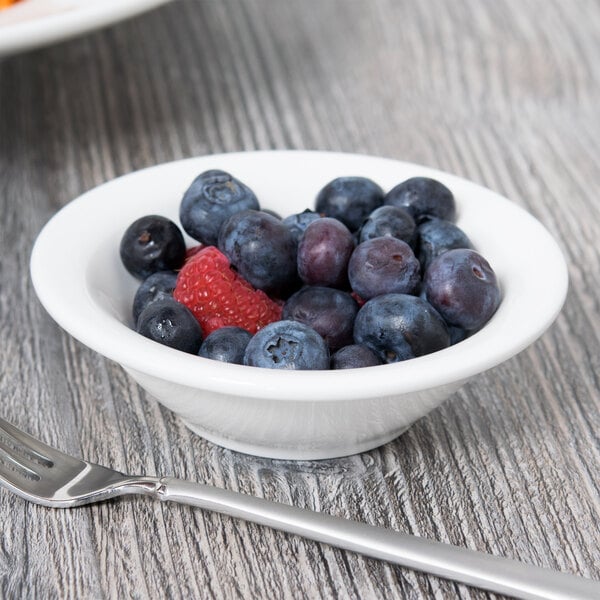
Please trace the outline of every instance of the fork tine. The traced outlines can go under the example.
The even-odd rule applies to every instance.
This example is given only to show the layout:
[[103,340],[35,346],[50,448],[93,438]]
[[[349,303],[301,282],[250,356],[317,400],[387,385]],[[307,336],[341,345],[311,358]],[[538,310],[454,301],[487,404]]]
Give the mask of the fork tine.
[[8,443],[14,445],[14,450],[21,450],[25,453],[30,454],[33,459],[39,461],[47,466],[52,466],[54,461],[52,457],[57,455],[59,451],[45,444],[39,440],[12,425],[12,424],[0,417],[0,436],[4,437]]
[[30,480],[39,480],[40,476],[36,471],[35,467],[40,465],[36,464],[29,460],[21,453],[16,452],[13,448],[6,444],[0,438],[0,477],[10,479],[16,476],[24,477]]

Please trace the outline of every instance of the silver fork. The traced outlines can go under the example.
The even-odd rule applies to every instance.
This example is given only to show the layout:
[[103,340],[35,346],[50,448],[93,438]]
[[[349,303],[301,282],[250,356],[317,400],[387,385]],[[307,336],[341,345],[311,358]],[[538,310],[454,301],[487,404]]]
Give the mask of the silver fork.
[[588,600],[600,598],[600,582],[458,547],[399,532],[209,486],[168,477],[130,476],[105,467],[75,458],[47,445],[0,418],[0,483],[16,494],[32,502],[49,507],[63,508],[79,506],[129,494],[142,494],[164,501],[171,501],[195,506],[253,522],[334,546],[491,591],[523,599]]

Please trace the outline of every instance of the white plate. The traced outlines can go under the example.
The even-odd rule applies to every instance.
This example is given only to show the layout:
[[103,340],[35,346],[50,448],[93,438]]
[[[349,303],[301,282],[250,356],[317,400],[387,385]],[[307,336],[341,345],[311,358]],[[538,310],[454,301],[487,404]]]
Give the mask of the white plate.
[[109,25],[155,8],[173,0],[24,0],[0,12],[0,56],[12,54],[62,41]]

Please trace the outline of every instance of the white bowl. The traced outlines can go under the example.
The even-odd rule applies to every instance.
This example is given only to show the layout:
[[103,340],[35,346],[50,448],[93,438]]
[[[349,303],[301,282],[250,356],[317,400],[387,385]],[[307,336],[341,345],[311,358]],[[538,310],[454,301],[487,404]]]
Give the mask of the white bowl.
[[[424,167],[383,158],[327,152],[275,151],[214,155],[173,162],[126,175],[87,192],[60,210],[44,227],[35,244],[31,259],[31,274],[35,290],[48,312],[66,331],[91,348],[119,364],[153,397],[180,416],[193,431],[220,445],[254,455],[288,459],[315,459],[336,457],[366,451],[395,438],[419,418],[431,411],[473,376],[512,357],[534,341],[552,323],[563,305],[568,285],[567,265],[557,244],[543,226],[522,208],[493,192],[458,177]],[[131,304],[138,282],[126,272],[119,259],[119,242],[126,227],[140,216],[160,213],[178,222],[178,207],[184,191],[198,173],[215,167],[228,171],[254,189],[263,207],[273,209],[285,216],[313,206],[317,191],[335,176],[358,175],[372,178],[386,190],[412,176],[421,175],[439,179],[455,193],[459,225],[493,267],[499,279],[503,297],[499,310],[482,330],[457,345],[429,355],[399,363],[368,368],[336,371],[278,371],[221,363],[176,351],[144,338],[131,329]]]

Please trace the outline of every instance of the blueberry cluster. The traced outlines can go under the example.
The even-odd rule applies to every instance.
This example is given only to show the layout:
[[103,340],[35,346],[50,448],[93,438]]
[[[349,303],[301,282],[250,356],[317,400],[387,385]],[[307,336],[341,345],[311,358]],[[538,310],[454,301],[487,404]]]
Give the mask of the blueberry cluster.
[[241,277],[283,304],[282,319],[268,324],[253,335],[241,327],[223,327],[205,336],[190,310],[171,297],[177,282],[177,271],[185,260],[186,250],[179,226],[156,214],[140,218],[129,227],[122,238],[120,250],[124,267],[142,282],[134,299],[133,314],[137,332],[161,343],[208,358],[244,365],[281,369],[338,369],[364,367],[406,360],[443,349],[477,331],[492,317],[502,299],[496,276],[486,259],[474,250],[468,236],[455,224],[456,206],[452,192],[438,180],[415,176],[386,191],[366,177],[338,177],[323,187],[316,197],[315,208],[284,217],[260,209],[259,201],[250,188],[224,171],[210,170],[199,175],[186,192],[179,208],[182,229],[201,244],[217,246]]

